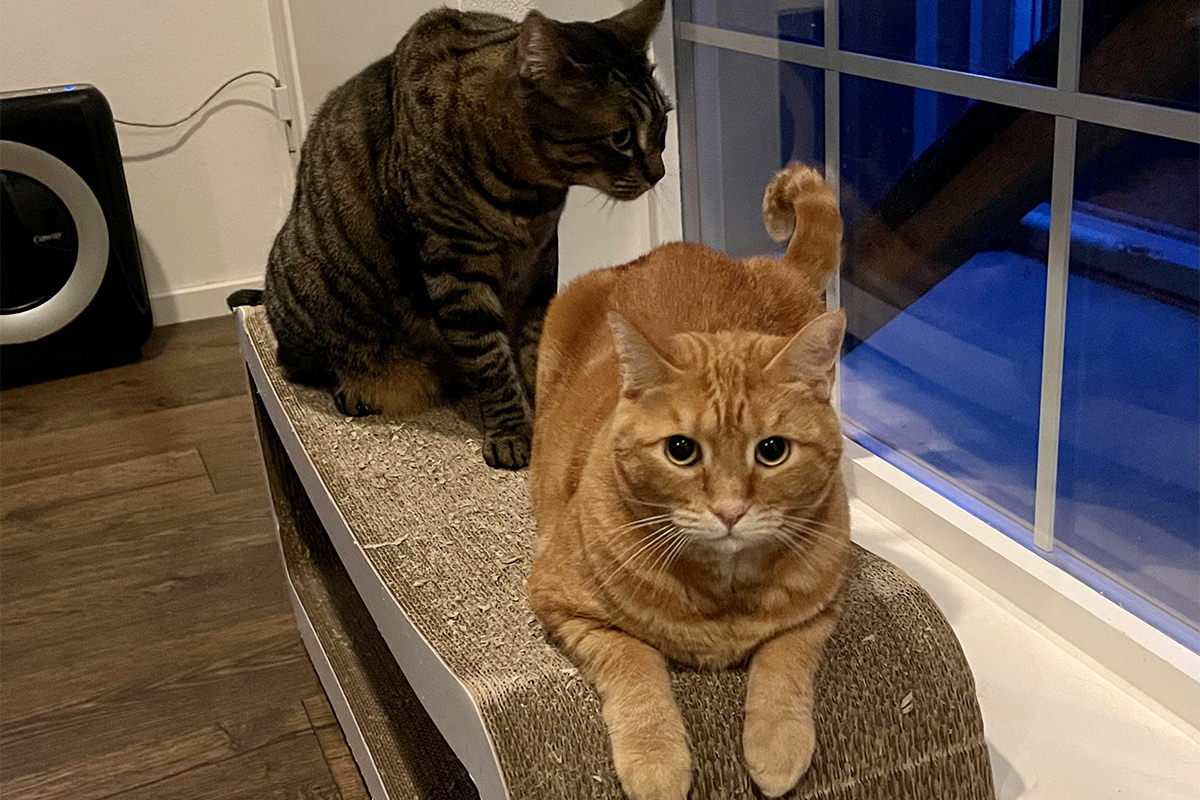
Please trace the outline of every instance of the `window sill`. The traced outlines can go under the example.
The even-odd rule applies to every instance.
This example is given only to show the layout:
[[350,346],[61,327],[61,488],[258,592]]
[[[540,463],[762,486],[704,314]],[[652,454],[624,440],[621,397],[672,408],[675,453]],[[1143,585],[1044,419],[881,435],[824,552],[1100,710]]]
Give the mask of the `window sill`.
[[998,798],[1138,797],[1195,798],[1200,774],[1200,657],[865,449],[847,439],[844,466],[854,510],[854,540],[904,569],[932,595],[955,628],[975,675],[992,757]]

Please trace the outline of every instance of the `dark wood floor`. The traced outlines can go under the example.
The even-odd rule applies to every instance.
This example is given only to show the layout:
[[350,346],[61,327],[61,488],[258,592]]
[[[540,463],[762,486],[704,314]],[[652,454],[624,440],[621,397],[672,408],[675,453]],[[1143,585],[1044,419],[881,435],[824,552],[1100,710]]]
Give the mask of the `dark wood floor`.
[[140,800],[144,798],[343,798],[366,798],[366,792],[297,634],[286,594],[231,317],[157,329],[139,364],[0,392],[0,795],[6,799],[49,798]]

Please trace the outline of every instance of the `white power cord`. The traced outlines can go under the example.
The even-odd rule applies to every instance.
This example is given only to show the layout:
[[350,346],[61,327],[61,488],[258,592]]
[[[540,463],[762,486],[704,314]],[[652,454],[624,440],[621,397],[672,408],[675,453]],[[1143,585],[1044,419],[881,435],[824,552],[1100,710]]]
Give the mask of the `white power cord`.
[[253,75],[261,75],[269,77],[273,80],[274,84],[272,95],[273,106],[277,115],[285,122],[290,122],[292,116],[290,100],[286,93],[286,88],[278,77],[273,73],[262,70],[248,70],[232,77],[223,83],[214,91],[195,109],[185,116],[175,121],[164,123],[152,123],[128,121],[119,119],[113,119],[118,124],[135,127],[163,129],[177,126],[188,121],[205,109],[212,100],[231,84],[245,77]]

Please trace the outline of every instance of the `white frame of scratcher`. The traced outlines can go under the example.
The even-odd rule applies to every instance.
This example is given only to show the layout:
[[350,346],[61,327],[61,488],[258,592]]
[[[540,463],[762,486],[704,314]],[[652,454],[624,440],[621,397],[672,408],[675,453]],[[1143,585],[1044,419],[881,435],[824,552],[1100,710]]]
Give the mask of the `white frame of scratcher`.
[[[508,800],[509,794],[492,741],[473,696],[415,627],[383,585],[383,581],[354,538],[344,517],[331,499],[327,487],[303,447],[264,368],[257,349],[246,330],[244,309],[237,309],[240,349],[254,387],[301,483],[336,552],[389,649],[428,714],[471,777],[481,800]],[[344,693],[289,576],[289,591],[301,636],[373,798],[388,800],[388,795],[365,740]]]
[[321,643],[311,620],[301,601],[291,576],[285,565],[289,595],[301,637],[356,763],[373,800],[405,800],[401,798],[392,798],[385,786],[372,754],[335,671]]

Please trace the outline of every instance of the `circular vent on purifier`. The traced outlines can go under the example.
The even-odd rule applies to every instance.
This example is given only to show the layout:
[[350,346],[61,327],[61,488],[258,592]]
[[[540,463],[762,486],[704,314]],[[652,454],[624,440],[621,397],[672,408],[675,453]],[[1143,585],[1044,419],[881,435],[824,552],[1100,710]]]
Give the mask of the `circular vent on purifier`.
[[6,385],[137,359],[150,330],[150,312],[115,129],[107,102],[96,88],[81,85],[0,95],[0,382]]
[[0,223],[4,244],[0,254],[0,345],[33,342],[60,331],[77,318],[95,298],[108,265],[108,229],[101,206],[86,182],[63,161],[37,148],[22,143],[0,140],[0,173],[3,177],[3,219]]
[[26,311],[43,303],[59,292],[66,284],[75,266],[78,250],[77,234],[73,219],[67,207],[55,193],[37,180],[16,172],[0,169],[0,251],[9,259],[35,265],[28,269],[0,272],[0,314],[11,314]]

